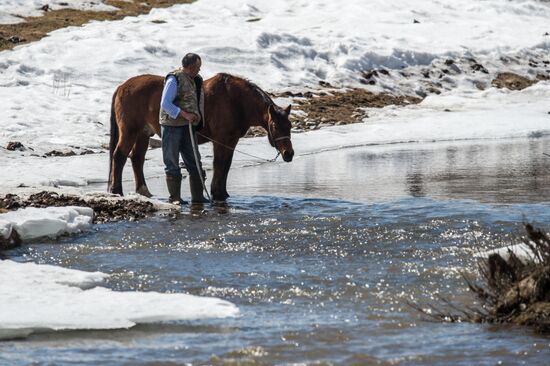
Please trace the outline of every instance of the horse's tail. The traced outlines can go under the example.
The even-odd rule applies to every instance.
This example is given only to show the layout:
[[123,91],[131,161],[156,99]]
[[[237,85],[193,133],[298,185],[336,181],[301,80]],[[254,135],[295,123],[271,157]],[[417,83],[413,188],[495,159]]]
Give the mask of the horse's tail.
[[110,131],[109,154],[109,171],[108,184],[109,190],[111,185],[112,169],[112,162],[114,154],[118,141],[119,137],[119,133],[117,124],[115,106],[115,100],[118,90],[118,88],[113,95],[112,100],[111,108],[110,125]]

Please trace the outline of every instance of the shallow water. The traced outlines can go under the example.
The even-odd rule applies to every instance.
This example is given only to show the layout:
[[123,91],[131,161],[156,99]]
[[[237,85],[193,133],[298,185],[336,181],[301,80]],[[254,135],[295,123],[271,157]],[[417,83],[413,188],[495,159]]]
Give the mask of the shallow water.
[[[281,364],[298,363],[443,365],[512,364],[548,365],[550,353],[550,339],[521,327],[433,323],[425,320],[407,303],[436,304],[442,296],[462,305],[475,305],[475,298],[467,290],[461,274],[476,276],[474,255],[477,251],[517,242],[524,219],[547,229],[550,221],[550,160],[541,153],[550,151],[550,138],[468,143],[361,147],[296,158],[292,164],[269,164],[232,170],[229,185],[231,197],[228,207],[157,217],[137,223],[98,225],[91,232],[57,241],[36,242],[10,253],[13,258],[114,274],[106,286],[119,290],[180,292],[225,298],[238,306],[242,315],[235,319],[144,325],[120,331],[78,331],[30,335],[28,339],[0,343],[0,364],[14,365],[39,364],[133,365],[138,364]],[[149,182],[153,191],[163,191],[161,180]]]

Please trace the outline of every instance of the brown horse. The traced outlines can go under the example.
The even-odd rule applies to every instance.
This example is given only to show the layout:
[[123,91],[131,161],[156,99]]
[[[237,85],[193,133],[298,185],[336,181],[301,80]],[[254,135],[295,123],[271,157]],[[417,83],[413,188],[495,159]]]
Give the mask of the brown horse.
[[[227,177],[232,161],[234,148],[251,126],[260,126],[266,130],[270,144],[276,148],[286,162],[291,162],[294,154],[290,137],[291,124],[289,120],[290,105],[285,109],[278,107],[267,93],[254,84],[244,79],[227,74],[218,74],[204,82],[205,108],[205,124],[197,135],[199,144],[214,140],[214,171],[211,187],[212,199],[222,201],[229,197],[226,188]],[[122,195],[122,171],[128,156],[130,155],[135,177],[136,192],[146,196],[151,196],[144,178],[143,167],[150,137],[157,133],[160,137],[159,110],[164,81],[164,77],[152,75],[139,75],[128,80],[118,87],[112,98],[111,119],[110,154],[109,192]]]

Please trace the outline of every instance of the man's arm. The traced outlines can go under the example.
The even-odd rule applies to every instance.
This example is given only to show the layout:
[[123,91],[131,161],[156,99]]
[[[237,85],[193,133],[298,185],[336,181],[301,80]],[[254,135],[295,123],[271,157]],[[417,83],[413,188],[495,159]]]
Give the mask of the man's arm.
[[173,103],[174,99],[176,98],[177,92],[177,81],[174,75],[169,75],[165,83],[161,99],[161,107],[172,119],[176,119],[180,113],[181,109]]

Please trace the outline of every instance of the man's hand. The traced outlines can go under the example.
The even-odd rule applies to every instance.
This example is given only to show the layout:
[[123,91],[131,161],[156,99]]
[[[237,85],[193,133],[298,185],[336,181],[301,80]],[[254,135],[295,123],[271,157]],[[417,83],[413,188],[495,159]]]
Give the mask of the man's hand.
[[183,110],[180,111],[180,116],[187,120],[191,123],[193,124],[194,123],[198,120],[198,116],[196,114],[187,112]]

